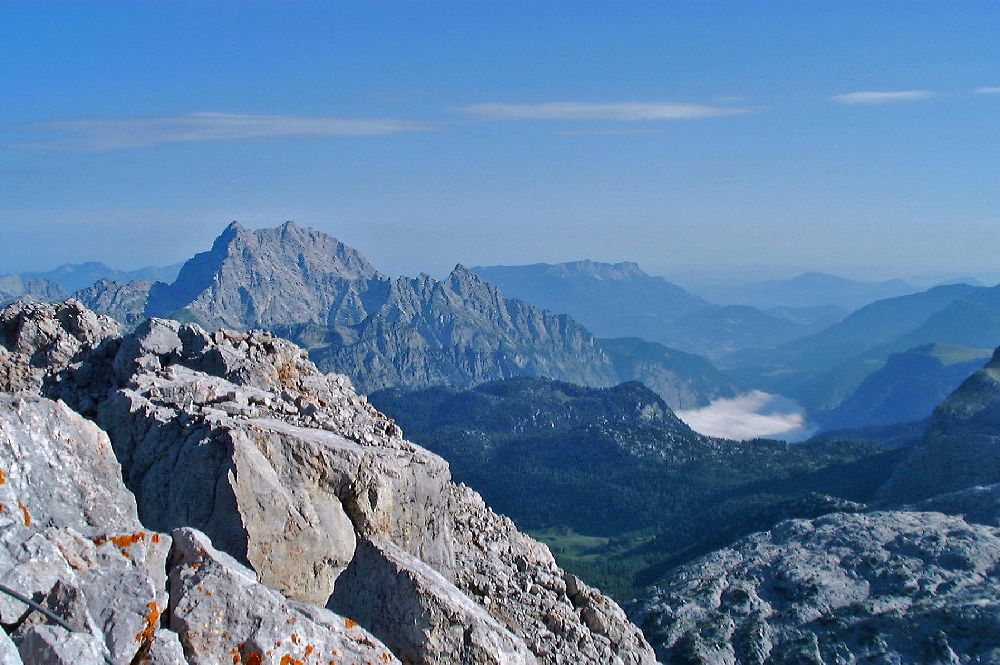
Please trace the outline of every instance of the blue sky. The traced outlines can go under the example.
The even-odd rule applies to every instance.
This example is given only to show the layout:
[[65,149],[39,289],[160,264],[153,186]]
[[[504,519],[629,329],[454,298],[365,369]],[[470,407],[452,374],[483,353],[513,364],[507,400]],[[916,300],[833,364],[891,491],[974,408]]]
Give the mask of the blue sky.
[[996,270],[1000,235],[1000,6],[998,2],[352,2],[158,2],[0,3],[0,274],[95,258],[122,268],[177,261],[205,248],[231,219],[249,226],[274,226],[287,219],[328,231],[362,250],[387,273],[441,273],[455,264],[521,263],[578,259],[635,260],[653,273],[758,268],[777,273],[817,269],[862,276]]

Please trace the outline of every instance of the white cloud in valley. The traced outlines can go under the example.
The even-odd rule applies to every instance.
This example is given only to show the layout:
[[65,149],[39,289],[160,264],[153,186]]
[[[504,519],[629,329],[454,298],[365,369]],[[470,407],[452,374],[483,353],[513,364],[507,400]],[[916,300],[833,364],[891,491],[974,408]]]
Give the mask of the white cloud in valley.
[[411,120],[387,118],[357,118],[235,114],[231,113],[199,112],[184,115],[129,118],[90,118],[54,120],[23,126],[22,129],[44,135],[32,146],[75,149],[108,150],[143,147],[169,143],[246,140],[279,137],[352,137],[396,134],[432,130],[432,125]]
[[473,104],[460,107],[456,110],[479,120],[496,121],[534,120],[577,121],[609,120],[614,121],[645,121],[688,120],[739,115],[752,112],[752,108],[675,102],[629,102],[609,103],[549,102],[532,104],[488,103]]
[[924,100],[934,96],[935,92],[927,90],[902,90],[900,91],[860,91],[841,94],[833,96],[833,100],[839,103],[849,105],[877,105],[917,101]]
[[737,440],[746,440],[756,438],[774,438],[790,441],[801,441],[815,433],[816,428],[810,425],[803,409],[794,400],[760,391],[753,391],[734,398],[714,400],[709,406],[696,409],[678,411],[676,415],[697,432],[705,435]]

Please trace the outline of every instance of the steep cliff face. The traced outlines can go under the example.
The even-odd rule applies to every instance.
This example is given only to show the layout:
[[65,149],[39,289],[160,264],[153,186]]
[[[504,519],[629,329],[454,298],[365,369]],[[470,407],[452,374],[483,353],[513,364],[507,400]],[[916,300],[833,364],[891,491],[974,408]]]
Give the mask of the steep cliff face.
[[[16,306],[0,312],[4,333],[0,361],[2,388],[34,399],[57,398],[107,431],[103,450],[121,463],[122,497],[134,497],[137,519],[128,528],[174,534],[171,558],[149,564],[169,578],[166,624],[189,662],[216,662],[225,649],[252,651],[280,641],[297,658],[335,648],[346,654],[394,660],[380,640],[412,662],[530,663],[653,663],[649,645],[614,602],[559,569],[547,548],[518,532],[511,521],[492,512],[472,490],[452,483],[446,462],[403,439],[398,427],[356,395],[345,376],[320,374],[300,348],[266,333],[207,332],[195,325],[153,319],[123,338],[112,321],[71,302],[56,306]],[[367,574],[362,589],[345,570],[387,570],[405,570],[412,583],[375,585]],[[362,613],[366,593],[380,594],[385,612]],[[82,471],[62,481],[84,487],[103,480]],[[359,612],[348,620],[319,607],[327,604]],[[424,625],[426,639],[416,641],[404,626]],[[282,650],[272,646],[264,662],[278,662]],[[306,625],[292,637],[288,623]],[[357,620],[373,634],[354,631]],[[10,444],[12,460],[24,454]],[[455,630],[476,640],[456,639]],[[97,438],[105,435],[88,423]],[[52,492],[44,482],[38,492]]]

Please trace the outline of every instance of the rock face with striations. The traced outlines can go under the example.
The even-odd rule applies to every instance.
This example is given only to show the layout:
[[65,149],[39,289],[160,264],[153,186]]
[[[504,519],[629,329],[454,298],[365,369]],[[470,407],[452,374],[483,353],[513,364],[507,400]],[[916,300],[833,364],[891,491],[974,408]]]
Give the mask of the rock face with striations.
[[473,385],[484,381],[522,375],[546,375],[582,383],[607,386],[616,380],[608,358],[597,348],[591,335],[573,320],[503,296],[499,290],[460,266],[441,283],[427,276],[391,279],[377,271],[360,253],[328,235],[287,223],[276,229],[246,230],[233,222],[209,250],[187,261],[173,285],[155,284],[150,291],[146,314],[195,321],[211,328],[222,326],[235,329],[266,328],[307,347],[321,370],[349,372],[358,387],[366,392],[393,385]]
[[1000,560],[1000,530],[936,513],[880,512],[864,514],[833,514],[812,521],[798,520],[781,523],[769,532],[756,534],[676,570],[669,581],[654,589],[635,614],[665,663],[745,664],[778,663],[986,663],[1000,660],[1000,587],[995,580]]
[[[3,329],[0,375],[6,391],[22,390],[17,399],[61,399],[77,412],[60,405],[68,416],[95,420],[111,441],[91,424],[82,425],[120,462],[125,485],[133,495],[144,537],[92,541],[128,561],[155,561],[140,570],[169,571],[169,604],[156,600],[157,613],[168,607],[163,631],[138,629],[149,653],[169,653],[171,636],[182,645],[187,662],[217,662],[256,652],[263,662],[277,662],[282,655],[305,660],[332,645],[344,654],[367,653],[371,659],[394,659],[383,645],[406,645],[414,660],[481,663],[652,663],[653,652],[617,604],[559,570],[547,548],[518,532],[511,521],[492,512],[472,490],[452,483],[444,460],[404,440],[398,427],[356,395],[345,376],[320,374],[300,348],[266,333],[206,332],[196,325],[153,319],[121,338],[114,323],[72,302],[54,306],[17,306],[0,312]],[[323,610],[340,578],[370,540],[394,548],[393,563],[418,583],[378,587],[388,605],[423,613],[402,617],[407,625],[424,620],[427,640],[415,642],[401,634],[402,623],[372,624],[372,634],[352,630],[355,622]],[[169,562],[131,555],[129,549],[171,531],[176,540]],[[33,491],[70,500],[69,515],[87,512],[71,503],[78,497],[51,476]],[[114,483],[94,476],[99,465],[87,455],[69,484]],[[117,643],[90,630],[99,648],[116,648]],[[59,649],[63,637],[43,634],[48,649]],[[470,646],[453,638],[456,629],[475,638]],[[248,597],[259,599],[256,609],[238,606]],[[259,652],[273,637],[283,648]],[[10,446],[13,461],[22,457],[24,446]],[[35,587],[52,590],[57,580],[50,578]],[[247,588],[236,596],[224,591],[234,585]],[[233,638],[226,654],[221,636]],[[199,628],[211,619],[214,630]],[[82,603],[93,613],[95,601]]]

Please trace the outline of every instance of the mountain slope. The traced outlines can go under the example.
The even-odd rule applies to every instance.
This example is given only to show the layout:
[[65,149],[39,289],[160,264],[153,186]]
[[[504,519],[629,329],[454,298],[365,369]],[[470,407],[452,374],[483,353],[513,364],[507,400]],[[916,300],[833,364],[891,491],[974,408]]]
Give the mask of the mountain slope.
[[553,310],[568,313],[601,337],[640,337],[686,351],[714,357],[740,348],[775,345],[814,331],[815,327],[800,324],[783,317],[773,316],[751,307],[722,307],[711,304],[660,277],[649,276],[633,263],[608,264],[591,261],[576,261],[571,263],[475,267],[473,271],[498,285],[507,294]]
[[895,503],[915,501],[977,485],[989,485],[1000,481],[1000,350],[997,350],[989,364],[964,381],[935,411],[923,440],[897,468],[880,492],[884,500]]
[[989,360],[993,351],[946,344],[929,344],[901,353],[890,355],[884,367],[868,376],[855,392],[833,410],[812,415],[826,429],[851,429],[917,421],[928,418],[936,407],[969,376]]
[[481,385],[473,389],[433,388],[411,391],[392,389],[370,394],[370,402],[395,419],[415,441],[448,459],[457,480],[467,483],[552,547],[563,565],[615,595],[634,594],[645,580],[655,579],[671,567],[757,529],[766,528],[789,516],[813,516],[840,509],[858,509],[852,502],[869,500],[886,478],[899,453],[876,444],[832,441],[791,444],[775,441],[725,441],[698,435],[678,419],[657,395],[635,381],[600,390],[543,379],[514,379]]
[[704,406],[718,398],[734,397],[743,390],[703,357],[669,348],[658,343],[632,337],[633,338],[604,339],[598,340],[599,346],[611,359],[619,379],[639,381],[660,395],[673,410],[680,410]]
[[715,298],[721,302],[754,306],[761,308],[833,306],[852,311],[879,300],[907,295],[924,289],[899,279],[877,282],[859,281],[819,272],[808,272],[788,279],[767,280],[743,285],[715,293]]

